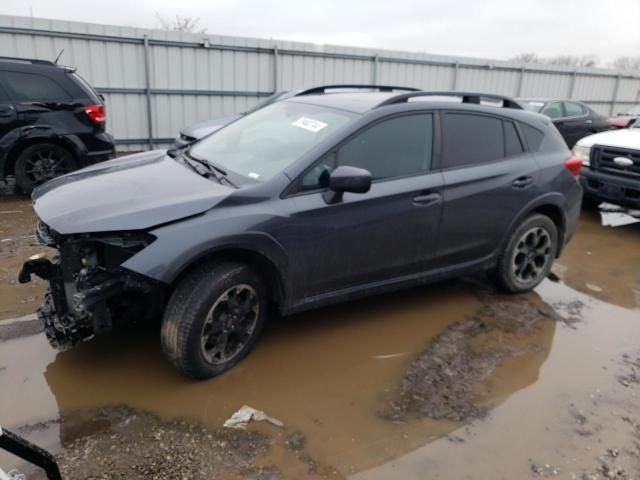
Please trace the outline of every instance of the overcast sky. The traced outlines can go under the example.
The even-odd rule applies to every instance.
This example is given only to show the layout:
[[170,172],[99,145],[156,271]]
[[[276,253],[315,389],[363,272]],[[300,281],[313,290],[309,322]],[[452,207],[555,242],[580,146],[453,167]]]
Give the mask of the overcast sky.
[[603,64],[623,55],[640,55],[640,0],[369,0],[170,0],[0,0],[0,13],[153,28],[158,26],[157,14],[169,19],[177,14],[198,17],[208,33],[305,41],[323,44],[334,44],[406,50],[431,53],[504,59],[523,52],[534,52],[542,56],[595,54]]

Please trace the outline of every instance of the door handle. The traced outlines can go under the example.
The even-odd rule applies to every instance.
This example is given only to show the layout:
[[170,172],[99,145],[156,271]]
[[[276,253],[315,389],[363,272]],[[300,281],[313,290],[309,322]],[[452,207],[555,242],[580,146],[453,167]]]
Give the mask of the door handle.
[[586,124],[591,124],[594,122],[590,119],[588,119],[583,122]]
[[533,178],[528,176],[524,176],[518,178],[513,181],[512,186],[517,189],[523,189],[529,186],[533,183]]
[[441,200],[442,196],[439,192],[432,192],[430,193],[422,194],[417,196],[413,198],[413,203],[419,205],[423,206],[430,205],[437,203]]

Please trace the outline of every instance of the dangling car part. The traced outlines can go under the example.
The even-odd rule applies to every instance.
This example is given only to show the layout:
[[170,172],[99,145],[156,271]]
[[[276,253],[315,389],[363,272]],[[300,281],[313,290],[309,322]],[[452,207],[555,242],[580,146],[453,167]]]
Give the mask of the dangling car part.
[[148,305],[163,305],[163,288],[155,282],[120,268],[121,263],[155,239],[151,236],[134,232],[124,232],[108,235],[61,236],[51,230],[40,220],[37,229],[39,241],[59,249],[59,255],[52,260],[39,256],[32,257],[24,264],[19,276],[19,283],[30,282],[32,273],[50,283],[44,301],[37,311],[38,316],[44,325],[46,335],[52,346],[60,350],[66,350],[81,341],[87,340],[98,334],[110,331],[113,327],[114,319],[133,321],[158,316],[162,311]]
[[[41,448],[25,440],[14,433],[0,427],[0,448],[26,461],[43,469],[49,480],[62,480],[58,465],[53,455]],[[11,478],[0,469],[0,479]]]

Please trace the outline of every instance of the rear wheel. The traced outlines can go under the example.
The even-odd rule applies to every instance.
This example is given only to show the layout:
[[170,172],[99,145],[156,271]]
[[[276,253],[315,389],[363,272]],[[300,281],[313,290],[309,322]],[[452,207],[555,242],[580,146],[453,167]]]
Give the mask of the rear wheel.
[[558,231],[553,221],[544,215],[534,214],[526,219],[512,234],[498,261],[497,265],[491,276],[498,285],[509,292],[525,292],[533,289],[549,274],[558,249]]
[[219,374],[231,368],[241,361],[250,351],[260,335],[266,319],[268,303],[266,289],[258,275],[244,264],[208,262],[192,271],[179,283],[170,300],[164,315],[161,333],[162,348],[165,354],[178,370],[192,378],[205,379]]
[[73,171],[76,167],[75,160],[71,152],[64,148],[58,145],[50,143],[42,143],[28,146],[18,155],[15,165],[15,175],[17,183],[25,193],[30,193],[37,186],[53,178]]

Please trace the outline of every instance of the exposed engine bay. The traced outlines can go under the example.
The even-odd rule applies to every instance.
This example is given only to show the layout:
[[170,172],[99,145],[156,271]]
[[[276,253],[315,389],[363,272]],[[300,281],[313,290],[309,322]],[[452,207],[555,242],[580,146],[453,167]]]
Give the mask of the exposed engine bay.
[[159,316],[163,311],[165,300],[165,287],[158,282],[122,268],[121,264],[155,240],[153,236],[144,232],[115,232],[72,235],[60,235],[39,220],[37,226],[37,236],[40,243],[57,249],[58,254],[51,259],[37,256],[31,258],[24,264],[19,277],[20,283],[30,282],[32,273],[48,281],[49,285],[43,304],[38,308],[37,315],[44,325],[47,338],[53,347],[60,350],[65,350],[82,341],[88,340],[99,334],[112,330],[116,322],[134,323]]

